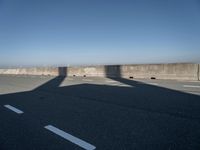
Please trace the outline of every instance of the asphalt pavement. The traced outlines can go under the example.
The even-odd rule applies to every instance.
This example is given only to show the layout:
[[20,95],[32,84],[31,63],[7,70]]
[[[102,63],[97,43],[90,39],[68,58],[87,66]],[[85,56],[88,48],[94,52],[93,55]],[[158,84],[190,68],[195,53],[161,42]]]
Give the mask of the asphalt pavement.
[[62,150],[60,149],[74,150],[134,150],[200,150],[200,81],[159,80],[111,78],[89,77],[62,77],[40,76],[30,76],[0,75],[0,150]]

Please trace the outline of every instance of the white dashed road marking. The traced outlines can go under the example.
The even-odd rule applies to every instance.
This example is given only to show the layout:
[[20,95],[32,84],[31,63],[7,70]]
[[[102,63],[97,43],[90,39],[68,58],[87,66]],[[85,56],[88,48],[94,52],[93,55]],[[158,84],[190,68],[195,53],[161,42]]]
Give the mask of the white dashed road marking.
[[113,86],[126,87],[133,87],[130,85],[124,84],[112,83],[114,84],[110,84],[108,85]]
[[200,93],[194,92],[186,92],[188,93],[196,95],[200,95]]
[[133,87],[131,85],[121,84],[118,86],[125,87]]
[[15,112],[15,113],[22,114],[24,112],[10,105],[4,105],[4,107],[5,107]]
[[56,134],[69,141],[85,149],[86,150],[92,150],[96,149],[96,147],[78,138],[73,136],[73,135],[67,133],[51,125],[48,125],[44,127],[46,129]]
[[188,85],[183,85],[183,87],[192,88],[200,88],[200,86]]
[[158,83],[147,83],[153,85],[158,85]]

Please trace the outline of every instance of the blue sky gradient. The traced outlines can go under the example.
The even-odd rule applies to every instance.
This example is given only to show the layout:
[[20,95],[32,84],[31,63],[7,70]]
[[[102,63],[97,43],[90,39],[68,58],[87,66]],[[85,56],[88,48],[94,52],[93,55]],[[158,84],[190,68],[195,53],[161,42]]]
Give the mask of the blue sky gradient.
[[183,62],[200,62],[200,0],[89,0],[72,0],[74,1],[61,0],[0,0],[0,66],[56,66],[79,65],[104,64],[121,64],[144,63],[160,63]]

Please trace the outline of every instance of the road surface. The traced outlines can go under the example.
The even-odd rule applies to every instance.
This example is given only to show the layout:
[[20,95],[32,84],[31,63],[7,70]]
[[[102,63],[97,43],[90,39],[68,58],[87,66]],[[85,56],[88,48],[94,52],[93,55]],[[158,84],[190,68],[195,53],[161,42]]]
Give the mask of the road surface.
[[67,150],[131,150],[200,150],[200,82],[196,81],[155,80],[109,78],[87,77],[70,77],[26,76],[13,76],[0,75],[0,149],[3,150]]

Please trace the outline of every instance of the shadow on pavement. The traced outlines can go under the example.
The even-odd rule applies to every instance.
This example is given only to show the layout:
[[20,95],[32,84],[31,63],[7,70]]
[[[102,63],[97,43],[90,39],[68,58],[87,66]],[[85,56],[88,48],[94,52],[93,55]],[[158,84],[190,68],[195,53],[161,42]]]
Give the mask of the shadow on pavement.
[[[82,84],[59,87],[67,75],[67,69],[60,68],[60,74],[66,73],[64,76],[59,76],[40,86],[34,91],[0,95],[1,104],[9,104],[21,108],[28,114],[23,116],[25,122],[31,119],[43,125],[50,123],[95,145],[97,149],[110,150],[122,150],[126,149],[143,150],[153,150],[157,149],[168,150],[177,150],[190,149],[195,150],[200,148],[200,97],[195,95],[180,92],[160,87],[158,87],[131,80],[121,78],[120,65],[113,68],[105,68],[107,77],[120,82],[132,86],[130,87],[124,87],[108,85],[86,84]],[[0,143],[4,149],[8,148],[5,144],[15,145],[9,147],[9,149],[14,149],[18,147],[22,149],[43,149],[45,148],[50,149],[54,142],[49,142],[45,145],[40,142],[43,133],[35,139],[26,140],[25,147],[23,141],[23,135],[13,134],[18,131],[7,131],[14,126],[5,127],[1,130],[2,126],[0,125]],[[68,149],[76,149],[67,142],[63,141],[60,143],[63,147],[69,145]],[[32,126],[27,123],[22,127],[27,128],[30,126],[34,129],[34,122]],[[112,78],[113,69],[115,70],[117,78]],[[1,115],[2,121],[7,121],[6,116]],[[32,135],[37,134],[37,132],[43,132],[36,130]],[[57,149],[62,148],[58,146],[52,149]],[[49,141],[54,140],[53,136]],[[56,137],[55,139],[59,141],[60,139]],[[44,145],[42,148],[39,145]]]

